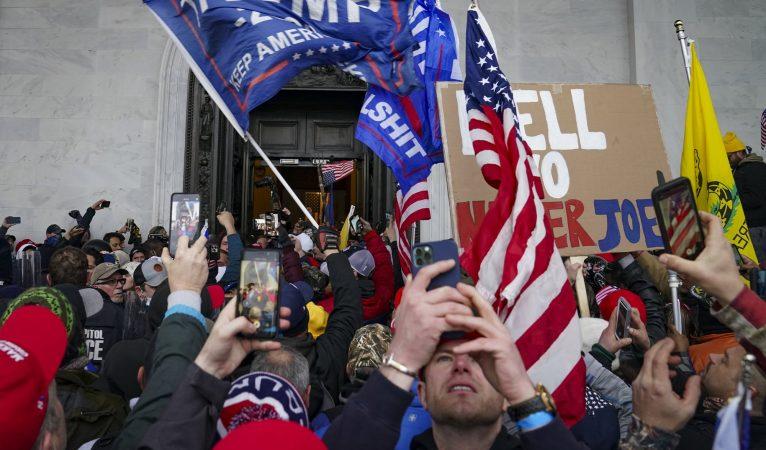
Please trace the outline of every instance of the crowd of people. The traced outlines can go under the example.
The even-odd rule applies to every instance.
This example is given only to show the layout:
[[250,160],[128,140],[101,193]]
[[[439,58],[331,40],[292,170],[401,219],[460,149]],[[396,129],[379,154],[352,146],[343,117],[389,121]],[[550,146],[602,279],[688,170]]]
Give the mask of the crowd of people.
[[[565,262],[572,283],[581,271],[588,286],[591,318],[580,318],[586,374],[584,418],[569,427],[558,417],[550,392],[530,379],[511,334],[467,276],[456,286],[428,290],[431,279],[453,268],[457,261],[441,261],[422,268],[414,278],[401,276],[392,229],[377,230],[364,220],[342,249],[338,231],[326,225],[316,229],[283,210],[276,232],[240,237],[231,212],[217,214],[220,233],[192,242],[181,236],[175,256],[169,254],[167,231],[154,226],[143,243],[136,227],[126,226],[95,240],[88,230],[104,200],[97,201],[66,234],[58,224],[47,227],[42,243],[11,237],[9,219],[0,226],[0,440],[8,449],[234,449],[263,448],[286,449],[700,449],[712,447],[717,413],[736,392],[746,366],[753,403],[750,433],[751,448],[766,448],[766,357],[766,302],[743,283],[743,273],[761,270],[748,260],[738,267],[717,218],[702,211],[706,248],[695,261],[650,252],[592,255],[582,265]],[[259,327],[235,310],[244,248],[279,249],[279,335],[270,341],[251,337]],[[683,333],[674,328],[667,279],[669,268],[682,276]],[[44,286],[28,286],[18,279],[18,265],[38,258]],[[624,300],[631,304],[628,335],[617,335],[619,305]],[[757,358],[751,368],[743,361],[748,352]]]

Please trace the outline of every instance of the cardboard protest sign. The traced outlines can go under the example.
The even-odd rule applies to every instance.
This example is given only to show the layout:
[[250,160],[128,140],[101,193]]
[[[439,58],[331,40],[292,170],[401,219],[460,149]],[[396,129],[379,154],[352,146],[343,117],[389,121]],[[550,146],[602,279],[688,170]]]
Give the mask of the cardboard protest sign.
[[[663,247],[650,196],[651,190],[657,184],[656,171],[661,170],[666,176],[670,175],[650,86],[609,84],[513,84],[522,133],[533,151],[545,191],[543,202],[561,254],[567,256],[611,252],[621,252]],[[437,90],[442,128],[454,235],[460,246],[466,247],[482,220],[490,202],[495,198],[497,192],[484,182],[474,156],[469,134],[461,83],[440,83]]]

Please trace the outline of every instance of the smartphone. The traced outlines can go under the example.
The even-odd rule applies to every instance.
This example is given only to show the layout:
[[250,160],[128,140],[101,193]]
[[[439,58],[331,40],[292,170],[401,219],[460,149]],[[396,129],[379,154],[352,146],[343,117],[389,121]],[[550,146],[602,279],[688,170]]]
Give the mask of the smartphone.
[[212,244],[208,244],[208,260],[214,261],[218,261],[220,258],[220,249],[219,245],[211,243]]
[[242,251],[239,292],[236,305],[237,315],[246,317],[259,328],[256,333],[247,337],[270,339],[277,336],[279,321],[279,289],[280,267],[280,251],[275,249],[255,249],[247,248]]
[[349,221],[350,225],[350,230],[352,234],[358,234],[360,230],[361,225],[360,218],[358,215],[353,215]]
[[618,304],[618,312],[617,323],[615,331],[615,335],[618,340],[629,336],[628,328],[630,327],[630,319],[631,305],[624,297],[620,297]]
[[437,262],[451,259],[455,261],[455,265],[449,272],[443,273],[432,279],[427,290],[435,289],[444,286],[455,287],[460,280],[460,273],[458,248],[454,240],[448,239],[446,240],[416,244],[411,251],[412,271],[413,277],[416,276],[419,270],[426,266]]
[[693,261],[704,250],[704,234],[701,220],[699,216],[689,180],[683,176],[660,186],[655,187],[651,193],[657,219],[666,249],[673,254]]
[[181,236],[188,236],[190,244],[197,238],[200,226],[200,198],[199,194],[187,193],[174,193],[171,197],[171,212],[169,232],[169,250],[172,256],[175,254],[177,248],[178,240]]
[[732,250],[734,256],[735,262],[738,267],[742,266],[743,262],[741,254],[737,246],[733,244],[731,244]]
[[100,205],[102,208],[106,208],[110,207],[110,201],[106,200],[103,200]]
[[11,216],[7,217],[7,223],[10,224],[20,224],[21,222],[21,218],[17,216]]

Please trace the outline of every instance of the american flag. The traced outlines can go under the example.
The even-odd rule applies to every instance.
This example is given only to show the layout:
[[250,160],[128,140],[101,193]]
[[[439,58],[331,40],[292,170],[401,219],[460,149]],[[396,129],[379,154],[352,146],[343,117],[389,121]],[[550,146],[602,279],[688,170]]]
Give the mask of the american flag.
[[327,186],[339,181],[351,174],[354,169],[354,160],[345,160],[322,165],[321,171],[324,185]]
[[471,140],[486,182],[498,188],[497,196],[461,258],[462,265],[477,282],[477,288],[484,297],[490,300],[514,338],[531,379],[536,383],[541,383],[551,392],[559,407],[560,416],[570,426],[584,416],[585,367],[581,355],[581,339],[575,299],[541,202],[543,191],[531,151],[520,135],[516,106],[510,84],[499,68],[492,35],[484,16],[473,4],[468,11],[466,39],[466,78],[464,86]]
[[766,150],[766,109],[763,110],[761,117],[761,132],[760,136],[761,150]]
[[670,214],[672,214],[667,230],[671,252],[676,255],[687,256],[692,255],[702,237],[697,231],[697,219],[691,203],[691,199],[685,198],[671,198]]
[[410,243],[409,241],[408,232],[416,221],[425,220],[430,220],[429,199],[427,183],[424,181],[414,185],[404,196],[401,190],[397,191],[396,196],[395,213],[394,218],[397,237],[397,247],[401,270],[405,276],[411,273]]

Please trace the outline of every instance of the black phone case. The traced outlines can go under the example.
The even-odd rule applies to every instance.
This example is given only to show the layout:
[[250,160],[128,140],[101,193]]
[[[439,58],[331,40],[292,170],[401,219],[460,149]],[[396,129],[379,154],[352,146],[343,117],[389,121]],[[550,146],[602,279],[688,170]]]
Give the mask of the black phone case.
[[695,259],[704,248],[704,241],[705,237],[704,230],[697,207],[695,197],[692,192],[689,180],[685,177],[680,177],[656,187],[652,190],[651,195],[656,217],[661,233],[665,250],[670,253],[671,252],[667,228],[661,213],[660,205],[660,201],[666,197],[668,193],[681,189],[686,189],[691,193],[692,205],[699,230],[701,234],[703,244],[693,257],[687,259]]
[[455,287],[460,280],[461,272],[460,272],[458,248],[454,240],[449,239],[440,241],[420,243],[413,246],[411,251],[412,273],[414,278],[422,267],[416,264],[415,252],[417,248],[426,247],[430,247],[432,251],[432,259],[423,266],[433,263],[450,259],[455,261],[455,265],[449,272],[443,273],[434,278],[429,285],[428,290],[432,290],[444,286]]

